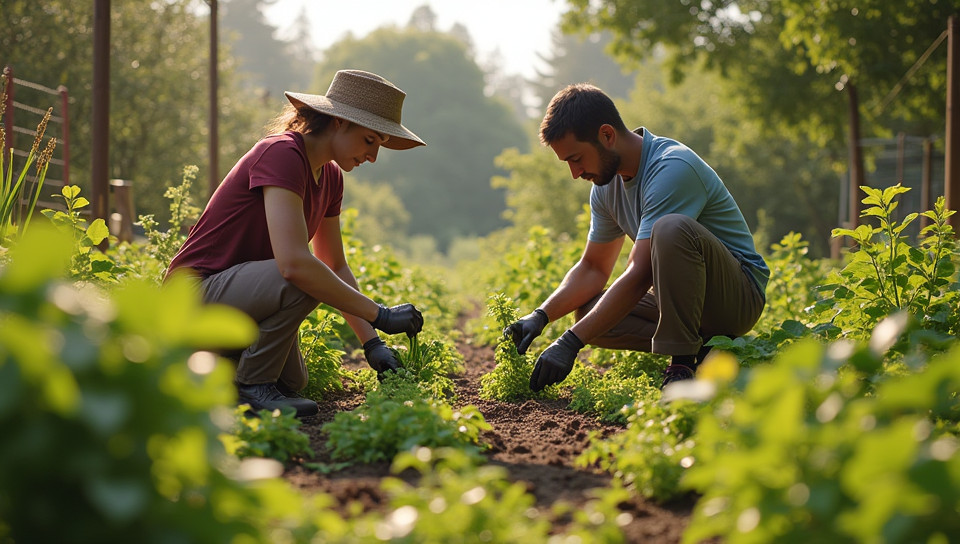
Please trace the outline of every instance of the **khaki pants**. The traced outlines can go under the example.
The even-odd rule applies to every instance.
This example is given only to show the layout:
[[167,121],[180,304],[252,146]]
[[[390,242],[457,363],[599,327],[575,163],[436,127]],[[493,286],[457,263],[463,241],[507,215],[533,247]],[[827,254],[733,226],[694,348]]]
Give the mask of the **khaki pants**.
[[[669,214],[655,222],[651,236],[651,254],[653,274],[653,285],[627,317],[606,333],[594,339],[593,345],[604,348],[643,351],[669,355],[691,355],[697,353],[703,342],[714,336],[741,336],[748,332],[759,319],[765,303],[764,297],[748,272],[731,252],[711,233],[693,219],[679,214]],[[575,312],[578,321],[598,302],[600,294]]]
[[236,382],[243,384],[279,383],[297,392],[307,385],[308,374],[299,346],[299,327],[303,320],[318,307],[319,302],[283,278],[274,259],[243,263],[208,277],[201,284],[204,302],[225,304],[241,310],[258,323],[259,337],[247,348],[240,352],[223,354],[237,361]]

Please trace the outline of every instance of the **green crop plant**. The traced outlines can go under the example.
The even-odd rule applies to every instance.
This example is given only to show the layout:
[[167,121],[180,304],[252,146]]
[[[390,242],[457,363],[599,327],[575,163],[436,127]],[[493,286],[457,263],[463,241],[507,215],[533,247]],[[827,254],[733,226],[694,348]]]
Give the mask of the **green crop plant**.
[[255,416],[249,413],[250,406],[245,404],[237,407],[234,415],[236,423],[231,433],[220,436],[228,452],[242,459],[249,457],[260,457],[271,458],[283,463],[299,457],[313,458],[314,453],[309,444],[309,437],[299,430],[301,423],[292,412],[286,413],[279,411],[259,410]]
[[299,332],[299,344],[308,374],[308,381],[303,390],[299,392],[302,396],[318,401],[331,392],[342,391],[344,387],[344,380],[350,373],[342,367],[342,358],[345,353],[336,347],[337,339],[334,330],[335,324],[345,321],[340,315],[330,312],[314,311],[301,324]]
[[666,501],[687,492],[679,485],[686,469],[692,465],[695,440],[694,429],[698,406],[687,402],[661,403],[658,389],[648,387],[642,397],[631,406],[624,408],[627,415],[627,428],[622,432],[602,440],[594,433],[590,441],[590,445],[577,459],[577,464],[584,467],[597,466],[614,474],[623,487],[639,495],[659,501]]
[[567,386],[571,387],[571,400],[569,409],[598,417],[601,421],[621,423],[626,423],[630,412],[629,408],[637,402],[652,396],[659,398],[659,373],[653,374],[643,371],[637,372],[636,367],[630,364],[637,360],[649,360],[649,354],[637,354],[637,352],[624,352],[624,356],[616,359],[621,362],[602,372],[595,367],[583,365],[569,376]]
[[390,461],[399,453],[417,446],[430,447],[455,447],[475,450],[480,448],[480,432],[491,429],[478,409],[470,404],[457,410],[442,400],[431,397],[430,390],[418,382],[408,379],[402,374],[392,373],[384,381],[380,389],[368,393],[363,404],[352,411],[337,413],[333,420],[322,427],[333,458],[337,460],[368,463],[379,461]]
[[125,269],[117,265],[115,261],[96,248],[110,236],[105,222],[102,218],[98,218],[89,223],[82,216],[80,210],[90,204],[88,200],[80,195],[80,187],[70,185],[62,187],[60,194],[53,196],[64,201],[65,210],[45,209],[41,211],[58,229],[69,234],[73,240],[74,246],[70,271],[71,276],[79,280],[93,281],[103,284],[118,283],[118,277],[124,273]]
[[702,494],[683,542],[700,542],[714,538],[729,542],[946,542],[960,531],[960,440],[933,421],[956,421],[960,415],[960,347],[927,360],[916,373],[884,381],[874,388],[868,377],[882,364],[882,348],[908,332],[908,320],[882,322],[869,346],[842,341],[826,347],[807,339],[783,351],[772,363],[748,370],[741,393],[720,396],[701,417],[698,425],[692,465],[684,479],[684,485]]
[[955,212],[945,208],[943,198],[938,199],[934,209],[924,213],[932,222],[922,230],[920,241],[916,246],[910,245],[903,232],[920,214],[910,213],[900,223],[894,219],[898,196],[910,189],[897,185],[883,189],[861,187],[868,195],[862,201],[867,206],[860,216],[878,221],[879,225],[862,224],[855,229],[834,229],[834,236],[851,237],[858,244],[847,265],[833,277],[833,281],[820,288],[827,296],[815,306],[819,316],[824,318],[844,336],[864,339],[881,319],[899,310],[904,310],[922,319],[925,328],[957,336],[960,318],[956,309],[960,303],[960,291],[957,287],[957,256],[955,234],[948,220]]
[[75,239],[38,222],[10,250],[10,259],[0,266],[0,433],[0,542],[210,542],[269,541],[276,520],[285,519],[268,506],[275,503],[294,504],[301,500],[285,481],[240,481],[228,468],[230,458],[216,436],[225,430],[214,422],[228,419],[235,398],[230,365],[206,350],[248,345],[257,329],[247,317],[229,308],[202,305],[192,287],[179,281],[160,288],[149,282],[128,282],[105,291],[69,277]]
[[415,487],[398,478],[387,478],[381,485],[389,497],[391,511],[380,524],[390,540],[401,542],[495,542],[512,543],[545,542],[551,525],[534,509],[535,499],[521,482],[510,482],[505,468],[488,465],[478,466],[476,458],[461,450],[448,448],[416,448],[398,454],[393,461],[391,470],[396,474],[409,469],[417,470],[421,476]]
[[408,349],[392,348],[402,366],[398,373],[405,375],[407,379],[422,384],[429,392],[432,397],[441,399],[454,397],[455,386],[450,376],[462,372],[462,356],[455,348],[446,341],[436,338],[431,340],[423,341],[419,338],[425,333],[408,338]]
[[[501,333],[495,352],[496,367],[490,372],[481,377],[480,398],[487,400],[495,400],[507,402],[514,402],[531,398],[558,398],[557,387],[548,387],[540,392],[533,392],[529,385],[530,375],[534,367],[531,352],[520,355],[511,339]],[[496,293],[488,299],[488,311],[494,318],[500,331],[518,319],[518,311],[513,300],[501,293]]]

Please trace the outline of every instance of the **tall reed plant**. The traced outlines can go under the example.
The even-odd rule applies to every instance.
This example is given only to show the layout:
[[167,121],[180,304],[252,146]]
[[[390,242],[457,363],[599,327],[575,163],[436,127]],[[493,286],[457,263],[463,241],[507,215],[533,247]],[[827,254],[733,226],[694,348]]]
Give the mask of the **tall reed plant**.
[[[9,234],[19,239],[28,227],[40,194],[57,141],[55,137],[50,137],[41,151],[41,145],[44,133],[52,113],[52,106],[47,111],[38,125],[33,143],[20,173],[14,178],[14,155],[12,147],[8,150],[6,146],[6,136],[4,128],[0,125],[0,246],[6,245]],[[5,114],[7,97],[6,93],[7,81],[6,76],[0,76],[0,120]],[[31,166],[35,166],[32,191],[27,192],[26,182]],[[29,198],[28,204],[24,207],[23,202],[25,198]]]

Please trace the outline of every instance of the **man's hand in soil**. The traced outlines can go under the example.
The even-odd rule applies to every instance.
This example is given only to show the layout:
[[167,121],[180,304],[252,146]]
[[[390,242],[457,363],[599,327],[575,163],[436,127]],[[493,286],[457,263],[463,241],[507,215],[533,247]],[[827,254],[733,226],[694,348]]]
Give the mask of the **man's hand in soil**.
[[373,327],[389,334],[393,334],[406,333],[409,338],[415,336],[421,331],[423,324],[423,318],[420,312],[411,304],[407,303],[391,307],[381,305],[376,319],[371,323]]
[[540,335],[549,321],[547,314],[542,309],[538,309],[513,323],[505,328],[503,334],[510,337],[513,341],[517,349],[518,354],[523,355],[527,350],[534,339]]
[[385,372],[398,369],[401,366],[394,352],[388,348],[380,338],[376,336],[363,344],[364,355],[368,363],[377,373],[378,380],[382,380]]
[[541,391],[544,387],[558,383],[564,380],[572,369],[578,353],[585,345],[569,328],[561,337],[545,349],[538,359],[530,379],[530,388],[534,391]]

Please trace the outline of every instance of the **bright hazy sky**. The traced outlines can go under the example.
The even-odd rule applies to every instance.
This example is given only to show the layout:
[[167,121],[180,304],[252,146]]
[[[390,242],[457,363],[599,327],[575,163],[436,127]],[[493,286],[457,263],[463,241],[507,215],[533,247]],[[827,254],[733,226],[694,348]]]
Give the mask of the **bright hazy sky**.
[[535,77],[535,69],[541,64],[536,54],[549,55],[551,44],[551,33],[558,23],[560,14],[566,7],[565,0],[278,0],[265,14],[269,22],[279,28],[281,35],[288,29],[293,18],[300,14],[302,6],[306,6],[311,25],[315,30],[313,37],[315,47],[319,50],[325,49],[349,32],[359,38],[384,25],[405,26],[416,7],[428,4],[437,16],[437,30],[446,31],[457,22],[467,27],[478,55],[478,61],[482,63],[498,52],[501,64],[507,73],[518,73],[528,77]]

